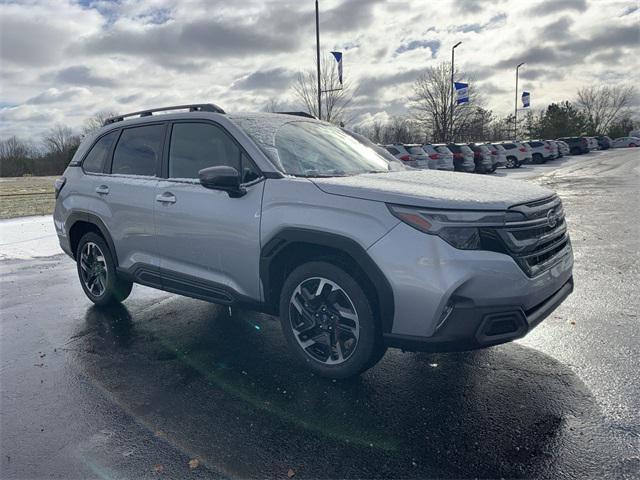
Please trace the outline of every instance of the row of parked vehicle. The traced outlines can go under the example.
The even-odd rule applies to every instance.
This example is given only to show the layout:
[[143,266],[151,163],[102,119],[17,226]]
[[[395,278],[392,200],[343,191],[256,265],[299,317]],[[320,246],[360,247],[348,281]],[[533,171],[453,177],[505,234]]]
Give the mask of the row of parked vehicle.
[[640,146],[640,138],[632,137],[624,137],[614,140],[607,136],[596,137],[569,137],[549,140],[509,141],[494,143],[475,142],[469,143],[411,144],[395,144],[383,145],[386,150],[406,165],[416,168],[482,173],[494,173],[498,167],[517,168],[526,163],[540,164],[567,155],[578,155],[588,153],[592,150]]

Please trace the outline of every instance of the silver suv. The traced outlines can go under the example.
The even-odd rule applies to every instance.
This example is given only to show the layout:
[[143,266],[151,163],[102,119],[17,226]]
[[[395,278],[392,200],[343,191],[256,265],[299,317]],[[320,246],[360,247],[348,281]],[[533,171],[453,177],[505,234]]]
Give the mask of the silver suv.
[[[125,300],[135,283],[225,305],[244,305],[280,317],[282,329],[295,356],[318,374],[333,378],[350,377],[375,365],[389,346],[416,351],[449,351],[485,347],[520,338],[551,313],[572,291],[573,256],[561,201],[552,191],[527,183],[431,170],[413,170],[395,164],[339,128],[311,118],[273,113],[227,115],[216,105],[204,104],[137,112],[108,120],[103,128],[85,138],[63,176],[56,183],[55,226],[62,249],[76,261],[81,286],[90,300],[99,306]],[[157,116],[159,110],[175,111]]]

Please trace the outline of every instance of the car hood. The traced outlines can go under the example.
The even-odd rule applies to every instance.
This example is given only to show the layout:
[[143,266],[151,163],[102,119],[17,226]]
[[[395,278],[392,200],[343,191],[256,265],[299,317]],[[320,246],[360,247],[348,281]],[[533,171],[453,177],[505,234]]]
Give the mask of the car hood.
[[526,182],[469,174],[432,170],[412,170],[396,172],[363,174],[345,177],[317,178],[310,179],[325,193],[396,204],[434,208],[482,210],[480,209],[501,210],[506,209],[514,205],[542,199],[554,195],[552,191]]

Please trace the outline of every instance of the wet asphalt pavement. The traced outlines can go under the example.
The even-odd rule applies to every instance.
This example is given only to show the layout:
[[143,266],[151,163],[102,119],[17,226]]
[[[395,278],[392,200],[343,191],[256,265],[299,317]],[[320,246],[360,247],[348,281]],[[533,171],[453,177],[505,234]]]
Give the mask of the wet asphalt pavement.
[[1,478],[279,478],[402,478],[435,477],[639,478],[640,474],[640,337],[639,331],[640,157],[637,150],[615,150],[528,168],[541,174],[529,179],[558,191],[564,202],[575,252],[575,293],[524,340],[481,351],[451,354],[416,354],[390,350],[379,365],[355,380],[336,382],[315,377],[293,361],[274,318],[238,309],[233,310],[137,286],[123,306],[106,309],[94,308],[82,293],[73,262],[66,256],[0,262],[1,337],[0,341],[1,433]]

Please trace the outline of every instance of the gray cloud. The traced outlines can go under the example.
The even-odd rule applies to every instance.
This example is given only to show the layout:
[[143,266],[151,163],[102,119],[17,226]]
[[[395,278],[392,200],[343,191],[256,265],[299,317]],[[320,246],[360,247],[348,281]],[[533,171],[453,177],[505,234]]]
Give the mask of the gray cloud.
[[[52,78],[55,82],[80,86],[107,87],[113,87],[117,85],[117,82],[109,78],[98,76],[93,74],[89,67],[77,65],[79,66],[72,66],[61,70],[55,73]],[[46,79],[49,76],[45,76]]]
[[395,50],[396,55],[419,48],[431,48],[431,56],[434,57],[436,56],[441,44],[439,40],[414,40],[407,43],[403,44]]
[[285,31],[269,34],[265,32],[274,31],[265,27],[264,22],[241,23],[237,20],[206,19],[182,23],[168,23],[152,26],[144,30],[126,30],[119,28],[114,28],[102,33],[88,37],[78,47],[81,51],[91,54],[116,54],[150,56],[161,64],[178,64],[194,58],[216,58],[220,59],[247,54],[260,54],[290,51],[297,47],[296,37]]
[[586,11],[588,7],[586,0],[547,0],[529,9],[533,15],[547,15],[556,13],[560,11],[571,10],[582,12]]
[[34,24],[31,19],[11,14],[0,16],[0,59],[19,65],[45,65],[54,63],[61,57],[60,45],[65,43],[68,33],[61,28],[43,23]]
[[28,104],[49,104],[63,102],[74,98],[81,94],[87,92],[81,88],[71,88],[66,90],[49,89],[35,96],[28,99],[25,103]]
[[496,68],[502,68],[515,67],[516,64],[523,61],[532,66],[548,66],[565,67],[582,63],[587,55],[611,48],[629,46],[636,46],[638,41],[638,31],[635,25],[618,25],[601,30],[587,38],[576,38],[549,46],[540,46],[532,47],[527,51],[497,63]]
[[283,90],[287,88],[292,80],[295,78],[295,73],[283,68],[272,68],[274,69],[262,70],[258,70],[234,82],[233,87],[243,90]]
[[424,69],[411,69],[387,75],[369,76],[361,78],[358,87],[358,95],[359,101],[370,100],[375,100],[375,97],[379,96],[382,90],[388,87],[395,86],[395,87],[415,81],[420,74],[424,72]]
[[565,16],[549,24],[542,28],[540,34],[544,40],[563,40],[568,38],[572,35],[570,31],[570,27],[575,22],[570,17]]

